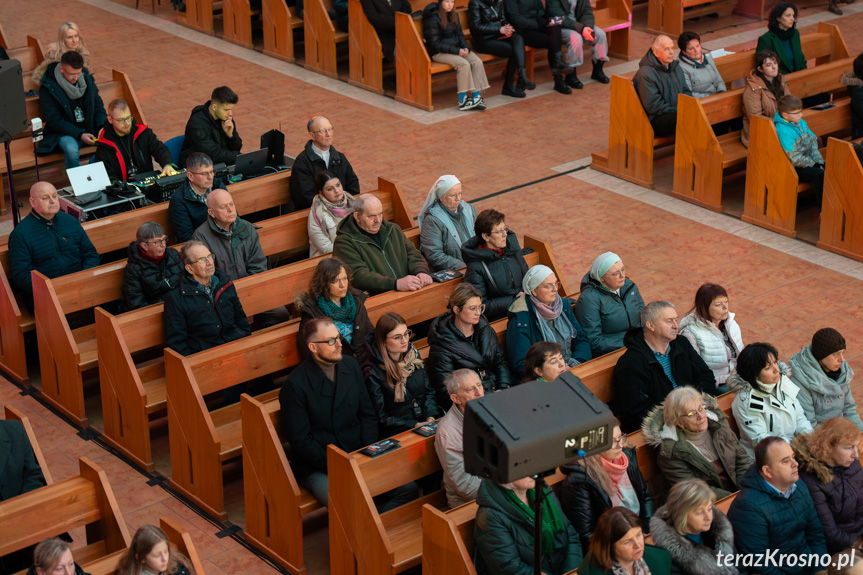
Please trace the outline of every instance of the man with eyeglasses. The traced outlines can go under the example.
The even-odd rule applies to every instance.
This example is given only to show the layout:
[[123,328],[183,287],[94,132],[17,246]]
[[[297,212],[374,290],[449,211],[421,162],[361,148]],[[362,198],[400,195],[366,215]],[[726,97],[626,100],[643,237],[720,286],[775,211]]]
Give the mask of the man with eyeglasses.
[[204,153],[215,163],[222,163],[233,166],[242,147],[242,141],[236,129],[232,112],[238,101],[238,96],[229,86],[221,86],[213,90],[211,97],[205,104],[197,106],[193,109],[185,128],[185,134],[179,158],[179,166],[188,167],[188,158],[194,153]]
[[131,177],[139,173],[149,172],[153,170],[153,158],[161,166],[163,175],[173,175],[177,173],[169,150],[146,125],[138,124],[132,116],[127,102],[121,99],[115,99],[109,103],[107,121],[106,125],[100,130],[97,141],[96,161],[102,161],[111,181],[126,181]]
[[359,180],[346,156],[336,150],[333,145],[334,128],[330,121],[324,116],[315,116],[308,121],[307,129],[311,138],[296,158],[292,168],[290,184],[291,195],[294,206],[297,210],[310,208],[317,193],[314,183],[315,176],[324,170],[328,170],[337,176],[341,183],[344,190],[354,196],[358,196],[360,192]]
[[204,153],[193,153],[188,158],[186,164],[186,172],[187,178],[171,197],[168,209],[168,215],[178,242],[184,242],[192,238],[197,228],[207,221],[208,213],[207,199],[212,189],[226,189],[222,180],[214,176],[213,161]]
[[106,112],[94,79],[84,65],[83,57],[76,51],[67,51],[61,57],[61,62],[50,64],[47,68],[40,87],[39,101],[42,118],[45,126],[42,139],[37,149],[38,154],[48,154],[60,148],[64,155],[66,169],[80,166],[79,154],[81,146],[91,146],[95,144],[95,135],[106,120]]
[[124,270],[123,299],[123,311],[129,311],[164,301],[165,294],[178,286],[183,269],[179,252],[167,246],[167,238],[164,228],[156,222],[146,222],[138,228],[135,241],[129,244],[127,264]]

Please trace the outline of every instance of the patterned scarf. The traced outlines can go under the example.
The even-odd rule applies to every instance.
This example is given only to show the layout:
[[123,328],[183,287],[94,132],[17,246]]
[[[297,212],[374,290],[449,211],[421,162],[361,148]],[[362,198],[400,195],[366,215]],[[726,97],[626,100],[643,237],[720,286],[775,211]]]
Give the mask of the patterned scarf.
[[[565,530],[565,526],[556,505],[549,500],[551,492],[548,488],[543,500],[541,533],[543,554],[549,555],[556,551],[558,546],[555,535]],[[496,485],[502,492],[504,496],[527,521],[532,525],[535,517],[534,508],[536,498],[535,489],[527,489],[527,497],[530,505],[526,505],[512,490]]]
[[562,348],[564,357],[569,367],[575,366],[578,362],[572,358],[572,341],[575,335],[575,331],[566,314],[562,313],[562,299],[559,294],[555,294],[555,300],[551,305],[542,303],[532,295],[528,295],[533,303],[538,320],[539,327],[544,341],[558,342]]
[[[633,575],[651,575],[650,569],[648,567],[643,558],[641,558],[634,562],[633,567]],[[628,571],[623,568],[617,561],[612,563],[612,571],[613,575],[631,575]]]
[[423,361],[416,348],[411,344],[401,360],[397,363],[397,367],[402,376],[394,386],[395,391],[394,396],[394,401],[400,403],[405,401],[405,390],[407,380],[414,371],[418,369],[422,369],[424,365]]

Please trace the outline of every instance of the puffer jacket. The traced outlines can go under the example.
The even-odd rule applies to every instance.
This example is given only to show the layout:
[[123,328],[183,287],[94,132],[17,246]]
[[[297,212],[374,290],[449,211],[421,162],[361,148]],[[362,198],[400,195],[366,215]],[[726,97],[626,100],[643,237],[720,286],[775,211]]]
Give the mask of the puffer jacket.
[[456,22],[448,24],[445,29],[441,27],[441,19],[439,11],[440,6],[439,2],[432,2],[425,7],[422,14],[423,30],[427,51],[430,58],[439,53],[458,55],[460,50],[470,48],[464,36],[457,14],[453,12]]
[[751,384],[736,374],[729,376],[727,383],[735,395],[732,405],[732,412],[740,433],[740,440],[752,460],[754,460],[754,446],[767,436],[778,436],[790,443],[795,436],[802,433],[810,433],[813,429],[804,412],[802,406],[798,400],[799,388],[784,374],[787,369],[786,364],[781,364],[783,376],[770,395],[754,388]]
[[649,48],[647,53],[639,63],[639,68],[633,80],[637,92],[644,109],[651,121],[657,116],[668,113],[676,113],[678,94],[692,95],[679,62],[675,59],[669,66],[663,65]]
[[[679,427],[672,427],[664,422],[664,404],[653,409],[643,423],[642,431],[645,442],[658,448],[657,464],[668,487],[680,481],[688,479],[700,479],[709,485],[719,499],[732,494],[723,487],[719,476],[714,467],[693,444],[686,440],[684,433]],[[735,492],[739,487],[739,480],[750,466],[749,456],[728,424],[728,416],[720,409],[715,398],[706,394],[702,397],[707,408],[708,432],[712,439],[712,443],[725,472],[736,487]]]
[[684,53],[679,54],[680,67],[683,71],[686,84],[690,91],[692,96],[696,98],[703,98],[717,93],[726,91],[726,85],[722,79],[709,53],[703,53],[702,62],[698,62]]
[[[367,297],[366,293],[356,289],[351,286],[348,291],[354,298],[357,311],[354,321],[354,329],[350,343],[340,334],[343,352],[355,358],[360,365],[364,365],[367,359],[366,352],[366,341],[373,336],[374,326],[369,318],[365,303]],[[310,352],[307,343],[302,335],[304,325],[313,319],[317,318],[328,317],[315,302],[305,292],[300,294],[296,302],[300,312],[300,325],[297,335],[297,345],[300,357],[304,359],[309,356]]]
[[[784,554],[815,554],[822,555],[827,553],[823,530],[807,487],[803,481],[798,481],[792,494],[787,498],[768,485],[753,465],[741,479],[741,490],[734,499],[727,514],[736,534],[736,547],[739,554],[764,554],[766,550],[776,551],[778,557]],[[822,568],[766,565],[756,570],[760,575],[812,575]]]
[[124,281],[122,290],[124,311],[129,311],[163,301],[166,293],[176,288],[184,269],[179,253],[173,248],[167,247],[163,259],[157,263],[143,256],[139,242],[135,241],[129,244],[127,262],[124,272]]
[[504,10],[503,0],[470,0],[468,7],[468,22],[471,33],[472,41],[481,43],[494,40],[500,37],[500,28],[509,23]]
[[[103,126],[98,135],[95,160],[103,163],[111,181],[128,180],[129,163],[140,173],[153,170],[153,158],[163,168],[173,164],[172,156],[166,145],[162,143],[150,128],[143,124],[139,124],[132,118],[131,132],[125,137],[118,136],[111,125],[107,123]],[[131,157],[127,156],[126,146],[131,147]]]
[[857,139],[863,136],[863,80],[856,77],[852,71],[845,71],[839,79],[846,87],[851,100],[852,120],[852,139]]
[[725,513],[713,506],[713,520],[709,530],[700,534],[704,544],[700,545],[680,534],[666,517],[666,506],[661,506],[650,520],[651,535],[656,546],[670,551],[672,562],[670,575],[739,575],[738,568],[718,565],[717,555],[735,555],[733,528]]
[[[749,116],[762,116],[768,118],[773,118],[778,110],[778,100],[762,78],[757,74],[756,70],[751,70],[746,79],[746,88],[742,97],[744,113],[743,118],[743,128],[741,132],[741,140],[744,146],[748,148],[748,141],[750,121]],[[786,79],[780,75],[780,84],[784,95],[790,94],[788,83]]]
[[515,233],[510,230],[507,234],[507,242],[502,256],[492,249],[481,247],[484,243],[481,237],[474,236],[461,246],[462,259],[467,266],[464,281],[473,285],[482,293],[483,302],[486,306],[485,316],[490,322],[506,316],[508,307],[515,299],[516,295],[522,291],[522,280],[528,269]]
[[[567,476],[560,486],[561,504],[565,513],[579,534],[582,546],[587,549],[600,517],[604,512],[613,507],[610,496],[594,481],[589,477],[584,466],[577,461],[559,468]],[[639,468],[635,448],[628,447],[623,450],[628,459],[627,475],[639,500],[639,515],[645,533],[649,532],[650,520],[655,510],[655,500]]]
[[82,68],[81,77],[86,81],[86,89],[79,101],[81,106],[84,120],[81,124],[76,121],[72,103],[55,78],[55,68],[61,64],[57,61],[47,67],[39,92],[39,101],[41,116],[45,126],[43,137],[37,148],[37,153],[43,154],[52,152],[56,149],[62,136],[70,136],[80,143],[80,137],[85,133],[96,135],[101,127],[106,121],[107,115],[95,81],[87,68]]
[[579,296],[575,303],[574,312],[579,323],[584,330],[590,343],[593,358],[623,348],[623,337],[629,329],[640,326],[640,316],[645,304],[636,284],[627,278],[624,285],[620,290],[620,295],[608,289],[605,285],[586,274],[582,279]]
[[180,167],[185,167],[187,159],[192,153],[199,152],[206,154],[214,164],[224,163],[228,165],[233,165],[242,147],[242,140],[235,125],[233,136],[229,138],[223,129],[221,121],[213,118],[210,112],[211,101],[207,101],[205,104],[194,107],[185,127],[185,135],[179,158]]
[[455,325],[453,311],[448,311],[433,320],[428,334],[429,352],[426,362],[432,387],[435,391],[438,404],[444,409],[448,409],[452,403],[444,383],[447,377],[455,370],[465,368],[473,370],[479,374],[485,391],[489,393],[510,387],[511,380],[505,356],[495,332],[486,319],[481,316],[473,337],[469,340]]
[[[488,479],[483,479],[476,498],[478,506],[474,528],[474,536],[476,544],[475,566],[478,575],[529,575],[533,573],[533,522],[524,517],[505,497],[502,491]],[[552,555],[543,555],[542,572],[548,575],[563,575],[577,568],[583,557],[582,547],[576,531],[560,510],[560,504],[553,492],[548,489],[547,504],[557,506],[566,529],[555,535],[556,550]]]
[[833,554],[851,547],[863,533],[863,471],[859,459],[855,459],[849,467],[832,467],[814,457],[809,448],[809,435],[799,435],[791,442],[799,466],[799,477],[807,486],[824,532],[828,552]]
[[807,418],[813,427],[833,417],[845,417],[863,431],[863,423],[857,411],[856,403],[850,391],[850,386],[854,373],[850,365],[846,362],[841,365],[839,379],[834,380],[827,376],[820,363],[812,356],[811,345],[807,345],[799,352],[791,357],[789,361],[791,372],[790,379],[799,387],[798,400]]
[[194,232],[193,239],[203,242],[215,256],[215,264],[218,271],[229,281],[234,281],[238,279],[266,271],[268,267],[268,261],[263,251],[255,225],[239,217],[233,223],[229,234],[218,227],[212,217],[208,217],[206,221]]
[[736,370],[736,357],[744,347],[742,340],[740,327],[734,319],[735,314],[731,312],[725,322],[725,330],[735,351],[735,357],[732,357],[731,351],[725,343],[723,335],[717,326],[712,322],[703,320],[694,311],[683,318],[679,325],[679,335],[685,336],[695,350],[713,372],[717,385],[724,384],[730,374]]
[[817,137],[808,127],[807,123],[802,118],[796,123],[785,120],[778,111],[773,119],[778,138],[781,145],[793,166],[798,167],[812,167],[818,164],[823,165],[825,162],[818,148]]

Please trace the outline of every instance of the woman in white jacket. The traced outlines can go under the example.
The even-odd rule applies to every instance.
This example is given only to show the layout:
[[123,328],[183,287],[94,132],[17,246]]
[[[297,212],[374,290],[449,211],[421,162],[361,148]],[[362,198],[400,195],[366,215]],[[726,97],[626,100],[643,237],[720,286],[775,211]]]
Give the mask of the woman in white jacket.
[[724,385],[730,374],[735,372],[738,354],[744,349],[740,328],[729,309],[729,300],[726,290],[717,284],[705,283],[696,291],[694,308],[680,323],[680,333],[687,338],[693,347],[713,372],[718,386],[723,386],[720,391],[728,391]]
[[348,215],[353,212],[354,197],[343,190],[342,184],[337,176],[329,171],[322,171],[316,175],[315,180],[316,195],[309,211],[308,222],[308,231],[310,247],[310,257],[314,257],[332,253],[337,225]]

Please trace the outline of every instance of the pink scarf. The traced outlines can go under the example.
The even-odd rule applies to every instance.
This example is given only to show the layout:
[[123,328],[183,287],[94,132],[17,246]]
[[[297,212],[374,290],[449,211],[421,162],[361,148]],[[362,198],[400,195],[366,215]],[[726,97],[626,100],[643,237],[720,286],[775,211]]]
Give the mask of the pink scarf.
[[629,462],[626,454],[622,454],[617,460],[611,461],[604,458],[600,457],[601,464],[608,475],[615,489],[618,490],[618,484],[622,476],[627,470]]

